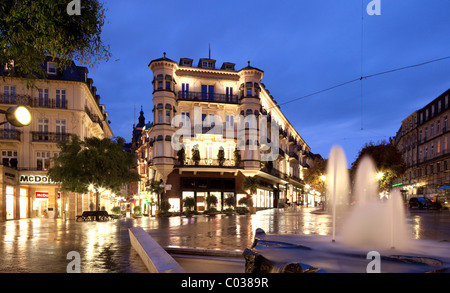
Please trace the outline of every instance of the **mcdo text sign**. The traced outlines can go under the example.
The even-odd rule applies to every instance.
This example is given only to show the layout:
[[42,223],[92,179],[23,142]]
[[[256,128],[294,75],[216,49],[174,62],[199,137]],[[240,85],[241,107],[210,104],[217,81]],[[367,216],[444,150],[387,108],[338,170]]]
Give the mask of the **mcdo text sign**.
[[19,183],[23,183],[40,184],[54,184],[56,183],[47,176],[43,175],[20,175],[19,179]]

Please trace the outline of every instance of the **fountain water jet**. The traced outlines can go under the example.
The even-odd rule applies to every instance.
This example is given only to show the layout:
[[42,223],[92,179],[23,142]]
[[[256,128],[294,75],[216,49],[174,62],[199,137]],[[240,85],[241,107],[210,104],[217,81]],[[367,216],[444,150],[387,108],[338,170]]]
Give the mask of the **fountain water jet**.
[[376,178],[376,171],[374,163],[372,159],[368,157],[363,157],[356,172],[355,183],[353,194],[356,204],[352,206],[351,211],[343,226],[343,234],[342,240],[344,244],[357,247],[368,246],[379,249],[394,248],[392,247],[403,248],[408,246],[407,240],[406,221],[404,213],[404,209],[401,198],[401,194],[397,191],[392,192],[390,198],[381,200],[379,196],[378,185]]
[[326,176],[327,174],[326,186],[327,194],[332,195],[331,206],[328,204],[328,212],[332,212],[332,241],[335,242],[336,230],[336,215],[338,212],[341,216],[345,215],[348,204],[349,194],[349,179],[345,154],[342,148],[338,146],[333,146],[330,153],[327,165]]

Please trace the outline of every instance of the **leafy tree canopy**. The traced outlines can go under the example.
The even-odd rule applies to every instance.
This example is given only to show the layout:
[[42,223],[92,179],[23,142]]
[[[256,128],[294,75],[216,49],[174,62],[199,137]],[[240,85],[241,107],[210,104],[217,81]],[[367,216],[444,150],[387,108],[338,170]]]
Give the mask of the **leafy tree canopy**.
[[401,154],[399,150],[393,145],[384,141],[377,144],[375,144],[372,142],[367,143],[359,152],[357,159],[352,163],[351,172],[353,179],[356,172],[356,170],[362,158],[367,155],[373,159],[376,167],[377,171],[383,172],[383,176],[380,180],[380,190],[386,190],[390,188],[393,180],[394,179],[404,174],[406,170],[406,166]]
[[315,157],[312,164],[311,168],[306,169],[303,174],[304,175],[303,179],[307,185],[308,184],[312,189],[314,189],[318,191],[322,191],[324,187],[324,183],[322,179],[321,178],[322,175],[325,175],[326,171],[326,166],[327,160],[326,160],[321,157]]
[[243,181],[243,189],[245,190],[249,190],[250,192],[250,194],[256,194],[259,183],[259,180],[255,177],[251,177],[247,176],[249,177],[245,177]]
[[[76,60],[80,64],[96,65],[102,59],[108,60],[110,56],[109,47],[103,43],[100,35],[105,21],[105,10],[102,3],[98,0],[81,0],[81,15],[68,15],[67,6],[72,1],[66,0],[1,0],[0,5],[0,66],[8,65],[7,75],[25,77],[31,80],[35,78],[43,78],[47,76],[43,65],[46,58],[50,56],[58,60],[59,69],[65,69],[71,62]],[[12,60],[15,66],[11,65]]]
[[87,192],[89,185],[93,185],[95,189],[102,188],[111,190],[114,192],[119,192],[123,185],[132,182],[139,181],[139,175],[131,170],[135,163],[135,155],[123,151],[125,140],[120,137],[112,139],[107,138],[101,139],[95,137],[87,138],[83,141],[76,135],[72,135],[70,142],[62,142],[58,144],[61,151],[59,155],[53,159],[56,166],[49,169],[48,176],[53,180],[60,183],[62,189],[74,192],[83,193]]

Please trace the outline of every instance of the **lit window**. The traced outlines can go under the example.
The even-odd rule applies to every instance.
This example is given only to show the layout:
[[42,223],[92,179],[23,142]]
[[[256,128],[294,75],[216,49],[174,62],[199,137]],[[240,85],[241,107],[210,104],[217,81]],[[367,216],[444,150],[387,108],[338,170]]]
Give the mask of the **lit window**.
[[16,90],[15,86],[4,86],[4,90],[3,103],[8,104],[12,103],[11,104],[15,103],[16,95]]
[[39,93],[38,99],[39,105],[39,107],[49,107],[49,91],[48,89],[44,89],[40,88],[42,89],[38,89]]
[[48,152],[37,152],[37,170],[48,170],[50,166],[50,153]]
[[66,108],[66,91],[64,90],[56,90],[56,108]]

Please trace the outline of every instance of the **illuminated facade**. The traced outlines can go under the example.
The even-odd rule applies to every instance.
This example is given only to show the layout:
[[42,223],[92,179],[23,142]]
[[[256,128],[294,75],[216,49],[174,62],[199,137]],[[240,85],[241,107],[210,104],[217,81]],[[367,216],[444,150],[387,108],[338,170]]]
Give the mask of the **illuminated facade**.
[[[449,145],[450,135],[448,123],[450,116],[449,103],[450,89],[449,89],[424,107],[414,112],[402,121],[402,125],[393,141],[402,154],[407,167],[407,170],[404,176],[394,183],[408,196],[415,195],[433,197],[441,193],[439,187],[450,184],[450,150]],[[441,190],[443,194],[446,192]]]
[[[264,72],[251,66],[236,70],[235,64],[226,62],[216,69],[216,60],[208,58],[200,59],[196,67],[190,58],[181,58],[178,63],[165,57],[150,62],[149,67],[153,73],[153,96],[152,123],[140,123],[141,130],[135,135],[135,150],[138,156],[138,171],[144,178],[139,187],[141,198],[155,203],[159,200],[145,191],[150,182],[159,181],[167,188],[163,197],[168,199],[174,212],[182,212],[182,200],[187,197],[194,197],[197,211],[205,210],[205,199],[209,194],[217,197],[219,210],[225,208],[224,199],[233,195],[237,202],[249,192],[242,188],[244,176],[256,176],[259,180],[259,186],[253,200],[255,207],[269,208],[291,203],[301,203],[303,199],[303,170],[308,167],[310,148],[286,118],[269,92],[261,82]],[[185,160],[181,159],[179,148],[184,148]]]
[[[81,138],[96,136],[100,138],[109,137],[113,135],[107,120],[108,113],[104,111],[105,107],[99,103],[100,97],[96,92],[96,88],[93,84],[93,80],[87,77],[88,72],[87,68],[76,66],[73,62],[65,71],[59,71],[55,63],[49,60],[44,65],[47,70],[48,76],[47,80],[35,80],[35,87],[27,88],[27,82],[25,78],[6,77],[0,80],[0,107],[4,110],[16,105],[26,105],[31,110],[32,120],[31,124],[21,128],[15,127],[7,123],[0,126],[0,151],[1,155],[0,176],[0,221],[34,217],[63,217],[65,211],[67,217],[74,219],[76,213],[80,214],[84,210],[90,210],[90,204],[93,200],[90,195],[80,195],[76,196],[67,192],[61,192],[58,185],[48,180],[47,171],[52,165],[51,158],[58,154],[57,142],[69,140],[71,134],[76,134]],[[108,205],[105,200],[101,205]]]

